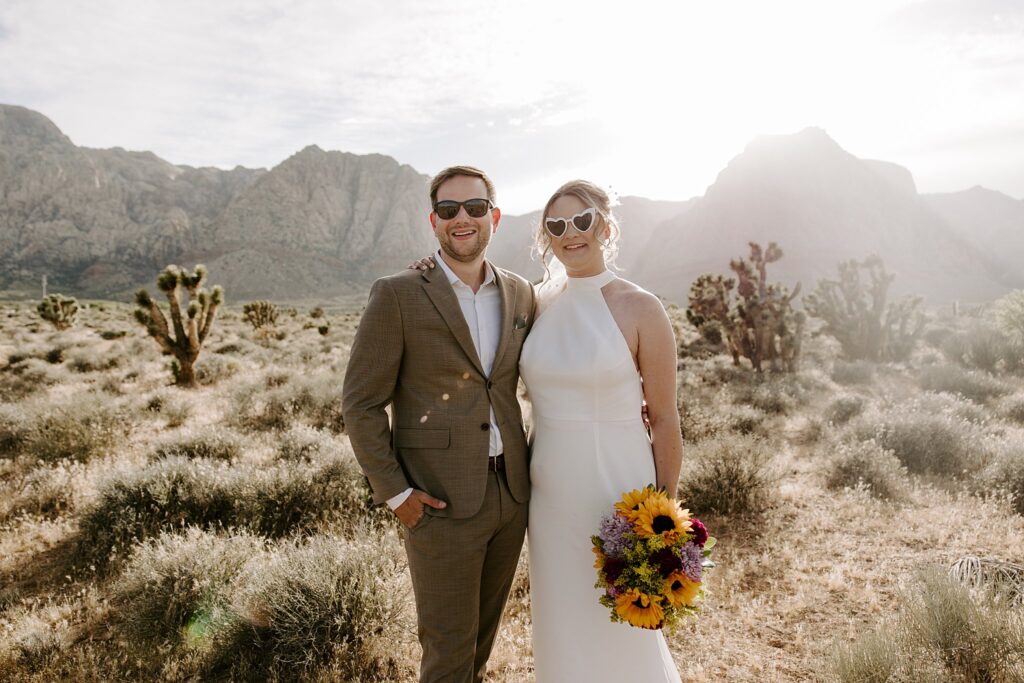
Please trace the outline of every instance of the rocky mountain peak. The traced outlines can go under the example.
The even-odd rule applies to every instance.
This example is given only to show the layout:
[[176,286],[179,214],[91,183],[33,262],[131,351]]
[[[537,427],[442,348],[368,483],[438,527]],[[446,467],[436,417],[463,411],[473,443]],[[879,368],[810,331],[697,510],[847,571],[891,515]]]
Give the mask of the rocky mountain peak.
[[21,106],[0,104],[0,148],[5,148],[13,152],[20,152],[55,146],[57,147],[72,148],[73,144],[50,119],[39,113]]

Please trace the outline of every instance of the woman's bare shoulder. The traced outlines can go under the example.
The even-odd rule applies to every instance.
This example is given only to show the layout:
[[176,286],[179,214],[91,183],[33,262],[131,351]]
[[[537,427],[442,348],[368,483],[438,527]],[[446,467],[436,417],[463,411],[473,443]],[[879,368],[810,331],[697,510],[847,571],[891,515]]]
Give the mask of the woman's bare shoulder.
[[636,284],[622,278],[618,278],[610,284],[608,293],[629,307],[637,307],[639,313],[648,313],[659,310],[664,310],[664,306],[659,297]]

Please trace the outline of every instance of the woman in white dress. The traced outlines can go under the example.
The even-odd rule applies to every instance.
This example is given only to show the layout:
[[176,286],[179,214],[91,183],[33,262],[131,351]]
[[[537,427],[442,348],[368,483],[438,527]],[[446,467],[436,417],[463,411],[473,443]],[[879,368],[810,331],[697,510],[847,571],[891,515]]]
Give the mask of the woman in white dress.
[[[676,345],[670,322],[658,298],[612,273],[606,266],[614,255],[618,231],[607,194],[591,182],[573,181],[558,189],[545,206],[537,239],[542,255],[553,255],[564,269],[565,278],[548,278],[539,291],[539,313],[523,348],[519,366],[533,404],[531,491],[528,534],[535,671],[537,683],[603,683],[680,681],[663,633],[611,622],[607,608],[600,605],[590,536],[598,531],[599,522],[624,492],[653,484],[675,494],[683,452],[676,399]],[[638,408],[647,399],[650,437]]]

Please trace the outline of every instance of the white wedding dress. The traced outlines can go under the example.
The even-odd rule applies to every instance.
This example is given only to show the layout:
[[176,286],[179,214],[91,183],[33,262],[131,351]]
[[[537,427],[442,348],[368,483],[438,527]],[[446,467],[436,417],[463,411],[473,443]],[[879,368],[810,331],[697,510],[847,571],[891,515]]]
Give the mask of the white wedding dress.
[[630,350],[608,307],[600,289],[617,277],[607,270],[598,276],[567,279],[566,286],[541,312],[523,346],[519,367],[533,404],[534,438],[532,449],[528,538],[534,660],[537,683],[654,683],[681,681],[662,632],[642,629],[609,621],[609,609],[599,604],[591,537],[623,492],[655,483],[655,469],[651,446],[641,416],[642,387]]

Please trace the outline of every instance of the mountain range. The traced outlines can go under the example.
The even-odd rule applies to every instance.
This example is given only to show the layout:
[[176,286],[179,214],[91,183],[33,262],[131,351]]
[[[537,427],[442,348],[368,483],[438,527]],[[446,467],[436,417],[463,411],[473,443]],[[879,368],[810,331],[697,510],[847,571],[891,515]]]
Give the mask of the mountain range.
[[[124,298],[139,286],[152,285],[157,272],[169,263],[208,265],[210,283],[224,285],[229,300],[325,298],[365,290],[375,277],[403,268],[408,262],[437,248],[427,222],[429,177],[385,155],[357,155],[308,146],[269,170],[198,168],[172,164],[151,153],[77,147],[44,115],[22,107],[0,104],[0,290],[37,296],[41,275],[48,275],[50,290],[93,297]],[[757,137],[725,167],[704,194],[681,203],[624,196],[616,209],[623,235],[618,262],[624,276],[673,301],[684,303],[690,282],[703,272],[728,272],[729,259],[746,255],[748,241],[778,242],[786,256],[769,268],[770,279],[811,289],[818,278],[834,276],[838,261],[879,253],[896,276],[893,292],[920,294],[931,302],[990,300],[1024,283],[1024,202],[981,187],[947,194],[919,194],[910,172],[893,163],[856,158],[816,127],[793,134]],[[528,254],[540,213],[536,212],[503,218],[488,254],[495,263],[536,279],[544,270]]]

